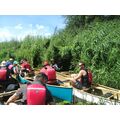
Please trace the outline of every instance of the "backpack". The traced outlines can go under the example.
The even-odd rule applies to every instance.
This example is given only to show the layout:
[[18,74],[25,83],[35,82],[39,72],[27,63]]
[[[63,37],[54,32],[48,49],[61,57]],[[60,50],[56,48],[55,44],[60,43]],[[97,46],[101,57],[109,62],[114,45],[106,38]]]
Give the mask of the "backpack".
[[89,84],[91,85],[93,80],[92,77],[92,73],[90,69],[87,70],[87,71]]

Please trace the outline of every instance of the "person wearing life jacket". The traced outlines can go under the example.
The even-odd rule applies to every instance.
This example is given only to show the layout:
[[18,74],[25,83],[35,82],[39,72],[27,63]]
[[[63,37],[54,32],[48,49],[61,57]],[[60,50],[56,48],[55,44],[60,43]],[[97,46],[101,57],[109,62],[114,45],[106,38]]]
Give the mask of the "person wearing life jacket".
[[[19,86],[18,82],[13,78],[12,77],[10,71],[6,66],[6,62],[4,61],[3,61],[0,66],[0,83],[2,86],[5,92],[6,90],[9,91],[15,89],[17,89]],[[10,87],[10,83],[11,85],[13,87]]]
[[85,63],[81,61],[80,63],[79,61],[79,64],[80,70],[78,74],[73,74],[72,73],[71,78],[66,78],[69,80],[71,80],[72,85],[77,88],[79,89],[83,89],[88,88],[91,86],[91,82],[93,81],[89,80],[93,78],[90,78],[90,76],[87,69],[85,67]]
[[31,72],[32,70],[31,66],[27,60],[28,59],[23,59],[21,63],[21,70],[27,72]]
[[31,76],[30,77],[35,75],[34,71],[31,66],[29,62],[28,63],[27,59],[22,59],[24,60],[21,60],[20,64],[21,68],[20,72],[22,72],[20,74],[24,77],[29,76],[27,77]]
[[6,67],[6,61],[2,61],[0,67],[0,81],[4,81],[9,79],[10,75],[10,74]]
[[40,73],[34,77],[34,81],[30,84],[25,84],[18,89],[15,94],[14,94],[8,99],[6,103],[7,105],[14,102],[22,96],[22,98],[19,104],[20,105],[42,105],[53,104],[53,100],[52,96],[50,92],[46,87],[46,83],[48,79],[46,75],[44,73]]
[[45,73],[48,78],[48,82],[46,83],[51,84],[56,84],[56,80],[57,82],[56,77],[56,72],[54,68],[52,68],[48,62],[49,61],[44,61],[43,68],[40,69],[40,72],[44,73],[44,75]]

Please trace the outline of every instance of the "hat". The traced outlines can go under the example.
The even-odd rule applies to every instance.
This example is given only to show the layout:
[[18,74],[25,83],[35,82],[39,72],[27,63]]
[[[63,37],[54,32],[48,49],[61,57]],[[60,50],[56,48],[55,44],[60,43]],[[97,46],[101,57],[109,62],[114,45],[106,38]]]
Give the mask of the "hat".
[[18,62],[16,61],[14,61],[13,64],[18,64]]
[[14,59],[12,58],[8,59],[11,61]]
[[85,63],[81,61],[80,63],[79,61],[79,66],[84,65],[85,67]]
[[6,66],[6,61],[2,61],[0,65],[1,66],[3,67]]

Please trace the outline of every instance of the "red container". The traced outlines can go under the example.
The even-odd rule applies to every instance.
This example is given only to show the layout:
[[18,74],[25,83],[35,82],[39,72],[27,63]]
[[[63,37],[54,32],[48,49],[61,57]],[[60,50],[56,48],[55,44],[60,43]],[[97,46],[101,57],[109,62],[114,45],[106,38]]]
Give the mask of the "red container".
[[0,69],[0,81],[6,80],[7,70],[5,69]]
[[27,90],[27,105],[45,105],[46,95],[46,88],[43,86],[39,84],[30,84],[32,85],[28,85]]

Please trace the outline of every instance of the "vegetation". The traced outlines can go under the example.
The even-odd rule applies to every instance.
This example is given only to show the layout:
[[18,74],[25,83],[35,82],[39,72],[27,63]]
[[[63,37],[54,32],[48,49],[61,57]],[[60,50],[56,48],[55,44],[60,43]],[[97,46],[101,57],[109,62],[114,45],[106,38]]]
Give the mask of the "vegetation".
[[62,30],[57,31],[49,38],[45,38],[38,36],[35,37],[31,36],[27,36],[21,41],[16,40],[12,40],[9,42],[1,42],[0,45],[0,61],[9,59],[9,57],[13,57],[18,61],[23,58],[27,58],[33,66],[34,67],[39,67],[41,66],[43,61],[45,60],[49,60],[53,59],[57,62],[59,66],[62,66],[62,70],[68,70],[72,71],[77,72],[79,69],[77,65],[79,61],[80,60],[81,60],[85,61],[86,65],[87,66],[92,70],[94,82],[120,89],[120,33],[120,16],[63,16],[65,19],[66,27]]

